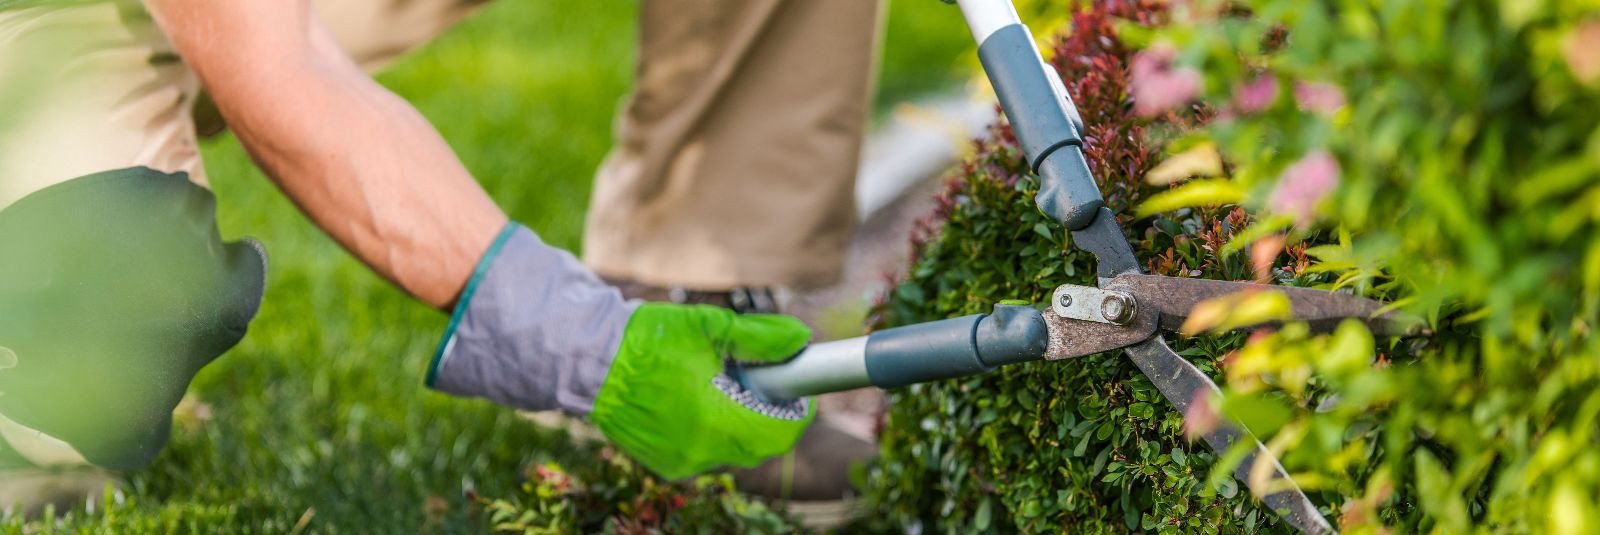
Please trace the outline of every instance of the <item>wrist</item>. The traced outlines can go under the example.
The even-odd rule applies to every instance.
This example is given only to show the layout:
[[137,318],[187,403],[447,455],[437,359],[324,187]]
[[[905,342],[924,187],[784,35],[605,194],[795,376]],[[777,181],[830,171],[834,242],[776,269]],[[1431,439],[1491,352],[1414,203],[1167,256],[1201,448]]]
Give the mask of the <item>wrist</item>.
[[514,222],[507,224],[482,256],[463,290],[428,371],[427,384],[434,389],[457,395],[487,398],[504,405],[531,410],[560,410],[581,416],[588,413],[620,344],[623,330],[635,307],[575,259],[571,254],[544,244],[532,231]]

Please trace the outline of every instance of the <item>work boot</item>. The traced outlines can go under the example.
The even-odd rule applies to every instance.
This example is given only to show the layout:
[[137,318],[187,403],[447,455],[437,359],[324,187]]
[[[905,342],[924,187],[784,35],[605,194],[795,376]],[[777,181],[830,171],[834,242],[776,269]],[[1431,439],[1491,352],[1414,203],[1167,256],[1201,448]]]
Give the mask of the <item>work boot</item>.
[[737,470],[734,475],[740,489],[755,494],[797,501],[836,500],[851,498],[854,494],[850,479],[850,467],[874,456],[878,449],[870,443],[847,433],[821,419],[806,430],[792,451],[783,456],[775,457],[754,468]]
[[117,485],[118,481],[113,473],[90,465],[71,446],[37,431],[22,426],[0,415],[0,515],[10,514],[31,517],[39,515],[49,506],[61,511],[83,504],[86,499],[97,499],[108,485]]

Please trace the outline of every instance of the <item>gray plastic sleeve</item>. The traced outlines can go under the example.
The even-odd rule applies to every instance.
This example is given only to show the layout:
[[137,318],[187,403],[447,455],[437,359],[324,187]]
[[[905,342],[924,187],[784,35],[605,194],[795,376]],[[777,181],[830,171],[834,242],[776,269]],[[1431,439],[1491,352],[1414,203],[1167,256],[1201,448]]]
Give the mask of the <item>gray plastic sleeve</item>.
[[925,382],[981,374],[998,366],[1042,359],[1048,343],[1048,328],[1039,312],[1027,306],[997,305],[994,314],[978,314],[878,331],[869,336],[864,350],[867,373],[873,385],[890,388]]
[[783,400],[868,386],[891,388],[931,381],[980,374],[998,366],[1043,359],[1048,343],[1048,328],[1040,312],[1028,306],[997,305],[993,314],[980,314],[883,330],[867,336],[812,345],[789,361],[774,365],[743,367],[738,372],[740,382],[766,400]]
[[1081,151],[1080,117],[1053,69],[1045,65],[1028,30],[1022,24],[1013,24],[992,32],[979,46],[978,56],[1032,169],[1040,174],[1042,181],[1036,202],[1040,210],[1075,231],[1092,223],[1097,208],[1103,204],[1103,199],[1088,170]]
[[957,318],[904,326],[876,332],[870,335],[865,348],[867,372],[872,384],[885,388],[899,387],[922,382],[978,374],[988,370],[980,359],[974,343],[974,335],[979,321],[987,315],[976,314]]
[[1064,144],[1081,144],[1081,138],[1067,110],[1066,102],[1058,91],[1027,28],[1019,23],[1000,28],[979,45],[978,53],[981,64],[994,89],[1032,168],[1036,169],[1049,152]]
[[1047,350],[1049,340],[1048,327],[1040,311],[1029,306],[1001,304],[995,307],[994,312],[980,322],[975,333],[974,340],[980,354],[980,359],[986,366],[993,367],[1042,359]]
[[447,394],[487,398],[503,405],[530,410],[559,410],[578,415],[588,414],[619,346],[624,328],[637,303],[625,301],[617,290],[603,282],[567,252],[545,245],[531,230],[513,223],[486,253],[457,306],[430,371],[428,385]]

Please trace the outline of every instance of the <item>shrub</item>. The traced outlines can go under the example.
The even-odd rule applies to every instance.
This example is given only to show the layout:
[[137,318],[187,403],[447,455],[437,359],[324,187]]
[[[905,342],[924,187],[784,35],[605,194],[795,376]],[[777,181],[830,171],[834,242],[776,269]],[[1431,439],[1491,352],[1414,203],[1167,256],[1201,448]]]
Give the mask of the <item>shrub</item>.
[[[1591,333],[1600,307],[1600,157],[1600,94],[1600,23],[1578,7],[1539,2],[1190,2],[1166,14],[1171,24],[1153,25],[1155,6],[1105,0],[1078,9],[1068,35],[1054,41],[1054,59],[1089,124],[1087,150],[1104,194],[1151,273],[1341,289],[1387,300],[1429,322],[1429,337],[1377,341],[1353,323],[1330,335],[1310,336],[1303,327],[1173,340],[1174,348],[1227,386],[1215,408],[1260,435],[1344,532],[1493,530],[1578,533],[1595,530],[1600,458],[1593,433],[1600,410],[1600,352]],[[869,476],[869,496],[882,512],[878,527],[916,524],[946,532],[1108,530],[1236,532],[1289,529],[1250,500],[1229,477],[1237,455],[1218,456],[1183,439],[1183,421],[1131,364],[1116,353],[1005,369],[986,376],[896,391],[883,436],[885,457]],[[1013,139],[1002,124],[942,195],[934,221],[915,236],[911,273],[877,307],[879,327],[979,312],[1008,297],[1042,303],[1059,283],[1093,284],[1092,260],[1032,207],[1034,179],[1026,174]]]
[[[1231,480],[1212,486],[1205,481],[1215,457],[1204,445],[1184,441],[1182,419],[1132,364],[1115,352],[1058,363],[1028,364],[969,379],[916,386],[893,393],[888,423],[882,434],[884,456],[868,477],[869,495],[884,527],[919,523],[939,531],[1054,531],[1065,525],[1083,531],[1172,528],[1187,531],[1246,531],[1278,525],[1271,512],[1256,508]],[[1057,284],[1095,284],[1092,255],[1073,248],[1066,233],[1034,208],[1035,177],[1029,176],[1010,130],[1003,123],[977,144],[977,156],[963,165],[940,198],[932,221],[915,234],[911,272],[876,309],[879,327],[987,311],[1000,299],[1021,299],[1043,304]],[[1140,117],[1128,98],[1128,66],[1132,52],[1119,40],[1119,23],[1146,27],[1160,16],[1158,6],[1127,2],[1098,2],[1075,14],[1068,35],[1053,41],[1053,62],[1062,72],[1086,122],[1087,155],[1108,205],[1117,212],[1151,273],[1233,279],[1249,278],[1251,271],[1239,255],[1223,255],[1220,250],[1247,221],[1244,211],[1231,207],[1190,210],[1185,217],[1131,220],[1132,208],[1159,190],[1141,180],[1160,158],[1156,137],[1193,128],[1208,113],[1196,108]],[[1215,359],[1240,340],[1233,336],[1176,343],[1175,348],[1214,375]],[[1299,273],[1290,265],[1285,277]]]

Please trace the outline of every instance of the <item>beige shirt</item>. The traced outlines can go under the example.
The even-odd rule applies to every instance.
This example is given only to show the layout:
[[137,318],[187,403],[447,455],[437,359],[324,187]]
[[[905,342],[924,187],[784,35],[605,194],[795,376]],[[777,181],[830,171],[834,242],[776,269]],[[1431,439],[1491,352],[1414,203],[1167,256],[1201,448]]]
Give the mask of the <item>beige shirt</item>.
[[196,77],[179,61],[159,29],[137,2],[109,1],[62,7],[26,7],[0,11],[0,102],[8,103],[0,111],[0,208],[42,187],[95,172],[141,165],[168,172],[188,171],[193,179],[203,183],[203,173],[189,112],[200,89]]

